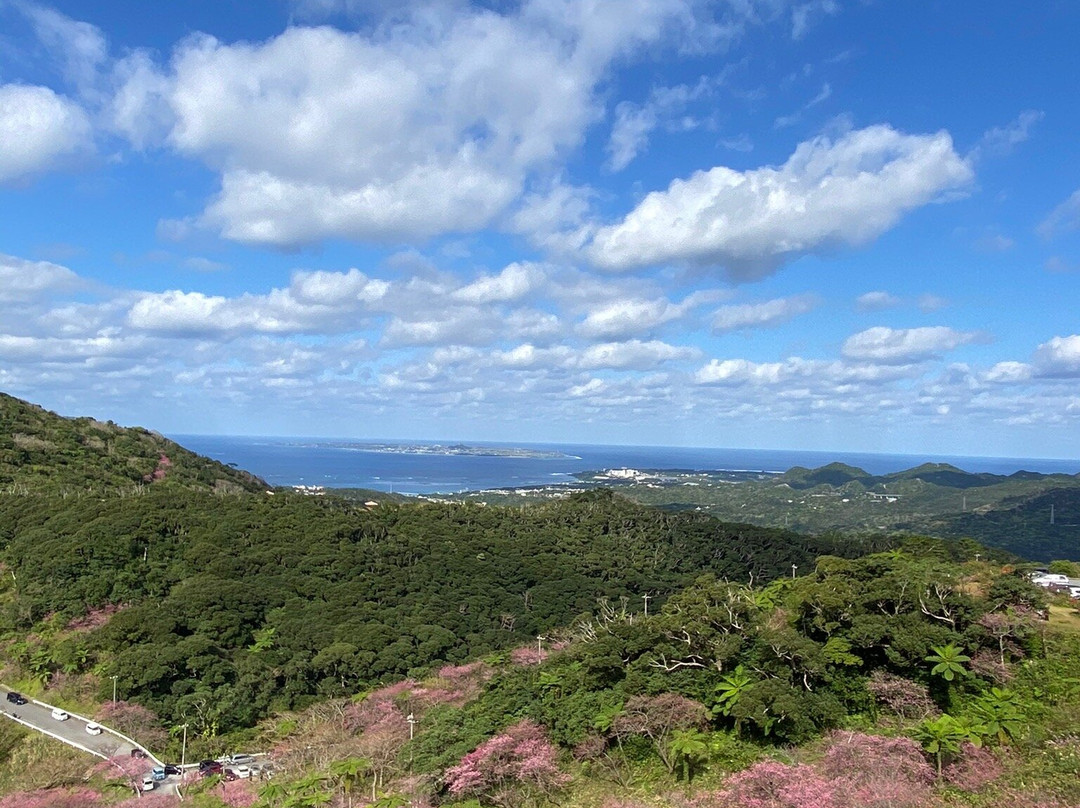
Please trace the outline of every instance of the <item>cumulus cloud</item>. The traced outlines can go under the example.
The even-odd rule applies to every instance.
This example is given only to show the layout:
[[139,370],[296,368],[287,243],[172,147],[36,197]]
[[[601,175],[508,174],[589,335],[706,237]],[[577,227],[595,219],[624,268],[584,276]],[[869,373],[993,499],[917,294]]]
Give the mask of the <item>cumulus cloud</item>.
[[31,261],[0,253],[0,303],[23,302],[73,290],[83,285],[83,281],[68,268],[45,261]]
[[778,362],[757,362],[741,358],[723,359],[712,359],[694,374],[694,383],[702,385],[739,386],[743,385],[764,386],[793,385],[792,392],[798,393],[798,384],[809,385],[818,388],[818,393],[837,392],[836,386],[867,383],[876,384],[912,377],[911,367],[858,362],[852,363],[836,360],[807,360],[796,356]]
[[857,310],[864,312],[878,311],[898,306],[902,303],[900,298],[888,292],[880,290],[875,290],[860,295],[856,300],[856,306]]
[[622,338],[647,334],[666,324],[679,320],[701,305],[714,301],[718,296],[717,292],[707,291],[692,293],[678,303],[662,298],[618,297],[604,302],[588,310],[585,317],[576,329],[579,334],[590,339]]
[[113,116],[115,126],[141,145],[164,128],[168,145],[221,171],[221,188],[200,219],[229,238],[246,243],[290,247],[333,237],[390,242],[479,229],[492,223],[519,197],[527,181],[580,142],[588,125],[601,114],[594,90],[613,59],[640,43],[659,41],[670,25],[689,22],[683,0],[601,0],[587,6],[531,0],[505,15],[474,7],[446,15],[421,13],[394,26],[350,33],[327,27],[294,27],[263,43],[224,43],[205,35],[191,37],[176,48],[167,68],[152,68],[145,54],[126,63]]
[[475,304],[512,301],[520,299],[536,289],[545,281],[543,270],[534,265],[515,263],[508,266],[497,275],[482,277],[456,290],[452,295],[452,299]]
[[234,298],[177,290],[143,294],[133,303],[127,316],[127,324],[139,330],[189,336],[216,334],[262,333],[279,334],[308,333],[330,333],[357,326],[354,315],[366,313],[387,294],[390,285],[385,281],[370,278],[354,268],[346,273],[318,272],[296,272],[289,287],[261,295],[247,293]]
[[683,346],[675,346],[659,341],[647,341],[632,340],[627,342],[598,344],[589,347],[581,355],[577,364],[584,369],[599,369],[603,368],[616,369],[648,370],[664,362],[696,358],[701,353],[696,349]]
[[0,184],[21,180],[57,167],[74,156],[92,150],[91,127],[88,116],[79,105],[46,87],[15,84],[0,85],[0,162]]
[[1070,335],[1068,336],[1056,336],[1039,346],[1035,353],[1034,362],[1037,373],[1042,377],[1063,378],[1073,378],[1080,377],[1080,335]]
[[778,298],[758,303],[721,306],[713,315],[712,326],[714,331],[721,332],[749,328],[771,327],[779,325],[814,309],[821,302],[816,294],[804,294],[785,298]]
[[835,142],[823,136],[801,144],[784,165],[740,172],[720,166],[671,183],[667,190],[650,193],[622,222],[597,229],[587,248],[587,256],[600,268],[619,270],[670,263],[723,268],[736,281],[760,277],[800,255],[867,243],[893,226],[906,213],[970,182],[973,175],[969,164],[955,152],[949,134],[907,135],[882,124],[846,133]]
[[852,335],[843,344],[841,351],[845,357],[894,364],[903,364],[923,361],[937,357],[944,353],[981,339],[981,335],[976,332],[965,332],[942,326],[905,329],[894,329],[886,327],[874,327]]
[[1011,384],[1027,382],[1032,378],[1032,369],[1029,364],[1013,361],[1002,361],[994,364],[983,376],[984,381],[995,384]]

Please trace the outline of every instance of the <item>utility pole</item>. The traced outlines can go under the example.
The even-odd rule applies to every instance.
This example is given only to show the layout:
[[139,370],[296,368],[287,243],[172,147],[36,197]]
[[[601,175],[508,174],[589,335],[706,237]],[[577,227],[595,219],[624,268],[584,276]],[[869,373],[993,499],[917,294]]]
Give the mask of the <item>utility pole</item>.
[[796,575],[797,565],[793,563],[792,566],[792,579],[795,579]]
[[109,678],[111,678],[113,683],[113,687],[112,702],[115,704],[117,700],[117,683],[118,675],[113,675]]
[[417,720],[412,712],[407,717],[407,721],[409,725],[409,736],[410,742],[414,737],[414,730]]
[[538,655],[542,655],[542,642],[545,638],[539,634],[536,638],[537,640],[537,647]]
[[647,618],[648,614],[648,601],[652,596],[648,594],[643,594],[644,606],[644,614]]
[[183,731],[181,767],[181,777],[183,781],[186,777],[186,769],[184,768],[186,763],[186,739],[188,724],[185,723],[182,727]]

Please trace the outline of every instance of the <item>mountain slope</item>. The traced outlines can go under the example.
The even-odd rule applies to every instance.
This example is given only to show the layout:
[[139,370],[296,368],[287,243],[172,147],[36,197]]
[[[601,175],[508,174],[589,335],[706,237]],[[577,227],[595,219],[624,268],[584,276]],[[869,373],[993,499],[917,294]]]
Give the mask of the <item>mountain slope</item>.
[[28,402],[0,393],[0,491],[20,493],[56,492],[69,494],[123,491],[147,484],[179,485],[188,488],[232,492],[265,490],[268,486],[255,476],[197,455],[165,437],[142,428],[127,428],[89,418],[65,418]]

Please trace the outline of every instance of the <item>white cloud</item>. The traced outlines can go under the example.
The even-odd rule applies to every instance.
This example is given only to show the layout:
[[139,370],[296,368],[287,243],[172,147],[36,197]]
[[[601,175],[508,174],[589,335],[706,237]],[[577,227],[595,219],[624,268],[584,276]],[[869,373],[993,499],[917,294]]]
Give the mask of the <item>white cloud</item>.
[[763,276],[785,262],[804,254],[867,243],[895,225],[905,213],[933,201],[944,192],[966,186],[973,176],[970,166],[955,153],[949,134],[905,135],[883,124],[847,133],[834,142],[823,136],[801,144],[784,165],[740,172],[720,166],[671,183],[666,191],[651,192],[621,223],[597,229],[586,252],[598,267],[617,270],[672,263],[722,267],[734,278],[744,280]]
[[390,290],[389,282],[370,278],[353,268],[345,273],[319,272],[299,272],[294,274],[290,286],[261,295],[247,293],[235,298],[174,290],[158,293],[144,293],[133,303],[127,316],[127,323],[138,330],[188,336],[252,333],[286,334],[301,333],[330,333],[358,326],[355,316],[370,313]]
[[535,265],[516,263],[508,265],[499,275],[482,277],[471,283],[456,290],[451,296],[455,300],[476,304],[514,301],[520,299],[538,288],[546,280],[543,271]]
[[72,270],[53,263],[42,261],[31,261],[0,253],[0,303],[23,302],[73,290],[84,284]]
[[994,364],[983,376],[985,381],[995,384],[1012,384],[1028,382],[1032,376],[1032,367],[1025,363],[1013,361],[1001,361]]
[[591,308],[577,328],[578,334],[591,339],[607,339],[646,335],[664,325],[678,320],[686,316],[695,308],[716,300],[720,293],[705,291],[689,295],[678,304],[664,298],[647,299],[635,297],[618,297]]
[[805,36],[814,23],[826,16],[834,15],[839,12],[839,4],[834,0],[810,0],[812,1],[795,5],[792,9],[792,28],[791,33],[792,39],[799,40]]
[[923,293],[918,300],[918,306],[921,311],[925,313],[931,313],[946,308],[949,304],[948,300],[940,296],[930,293]]
[[[695,86],[683,84],[670,87],[657,87],[652,90],[647,101],[641,105],[630,102],[620,102],[615,109],[615,118],[607,146],[610,156],[608,165],[611,170],[617,172],[623,169],[646,149],[650,133],[665,121],[669,121],[680,113],[687,104],[711,92],[716,81],[703,77]],[[695,118],[684,116],[679,118],[679,129],[684,131],[698,127],[701,122]]]
[[29,3],[19,5],[31,20],[38,40],[53,53],[56,61],[62,63],[65,78],[78,88],[82,96],[96,96],[100,68],[107,61],[108,51],[106,40],[99,29],[88,23],[74,20],[54,10]]
[[519,8],[504,15],[473,7],[446,15],[422,13],[391,27],[351,34],[330,28],[291,28],[264,43],[224,43],[205,35],[189,38],[174,50],[168,69],[148,72],[145,60],[127,64],[113,121],[138,144],[145,144],[167,118],[170,146],[221,171],[221,191],[202,215],[201,222],[240,242],[289,247],[332,237],[380,241],[412,240],[442,233],[478,230],[494,222],[520,195],[527,181],[581,142],[586,128],[601,114],[594,90],[613,59],[642,43],[660,41],[671,24],[691,24],[683,0],[600,0],[584,5],[546,0],[528,0]]
[[902,303],[901,299],[887,291],[875,290],[863,294],[858,297],[856,301],[856,306],[857,310],[865,312],[878,311],[898,306]]
[[1045,238],[1050,238],[1065,232],[1080,229],[1080,190],[1077,190],[1053,210],[1037,227],[1037,232]]
[[46,87],[11,84],[0,84],[0,184],[20,180],[62,165],[64,161],[92,149],[91,126],[88,117],[81,107]]
[[894,329],[886,327],[874,327],[852,335],[844,342],[841,351],[844,356],[852,359],[869,360],[892,364],[903,364],[923,361],[937,357],[956,348],[979,340],[982,336],[975,332],[964,332],[941,326],[906,329]]
[[[838,394],[851,385],[865,384],[876,385],[912,377],[911,367],[857,362],[853,363],[835,360],[807,360],[796,356],[778,362],[757,362],[741,358],[717,360],[712,359],[695,373],[694,382],[699,385],[739,386],[746,385],[768,387],[787,385],[790,389],[788,394],[798,397],[803,390],[809,395]],[[800,389],[799,384],[808,385]]]
[[1063,337],[1057,336],[1039,346],[1035,352],[1034,365],[1039,376],[1055,378],[1075,378],[1080,377],[1080,335],[1071,335]]
[[647,370],[665,362],[692,359],[700,355],[698,350],[682,346],[675,346],[659,341],[647,341],[632,340],[627,342],[596,344],[583,351],[578,361],[578,366],[583,369],[618,369]]
[[778,298],[758,303],[721,306],[714,314],[712,322],[713,330],[719,332],[748,328],[772,327],[783,323],[812,310],[820,303],[819,298],[813,294],[804,294],[785,298]]
[[1045,113],[1035,110],[1025,110],[1013,121],[1003,127],[995,127],[985,132],[979,142],[972,151],[970,156],[972,160],[979,160],[985,157],[1000,157],[1008,155],[1015,146],[1029,139],[1031,132],[1035,125],[1043,119]]

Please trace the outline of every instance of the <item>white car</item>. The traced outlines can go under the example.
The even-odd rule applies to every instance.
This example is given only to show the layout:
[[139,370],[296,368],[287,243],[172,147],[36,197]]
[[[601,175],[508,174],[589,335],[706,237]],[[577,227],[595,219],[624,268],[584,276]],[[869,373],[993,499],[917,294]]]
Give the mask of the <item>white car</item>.
[[246,779],[252,777],[252,771],[250,766],[246,764],[239,764],[231,769],[238,779]]
[[61,709],[57,708],[53,708],[51,713],[51,717],[55,720],[62,721],[67,721],[70,717],[69,713]]
[[142,791],[151,791],[156,787],[156,783],[151,773],[147,773],[142,778]]
[[99,724],[92,722],[88,722],[84,730],[90,735],[98,735],[102,734],[102,728]]

